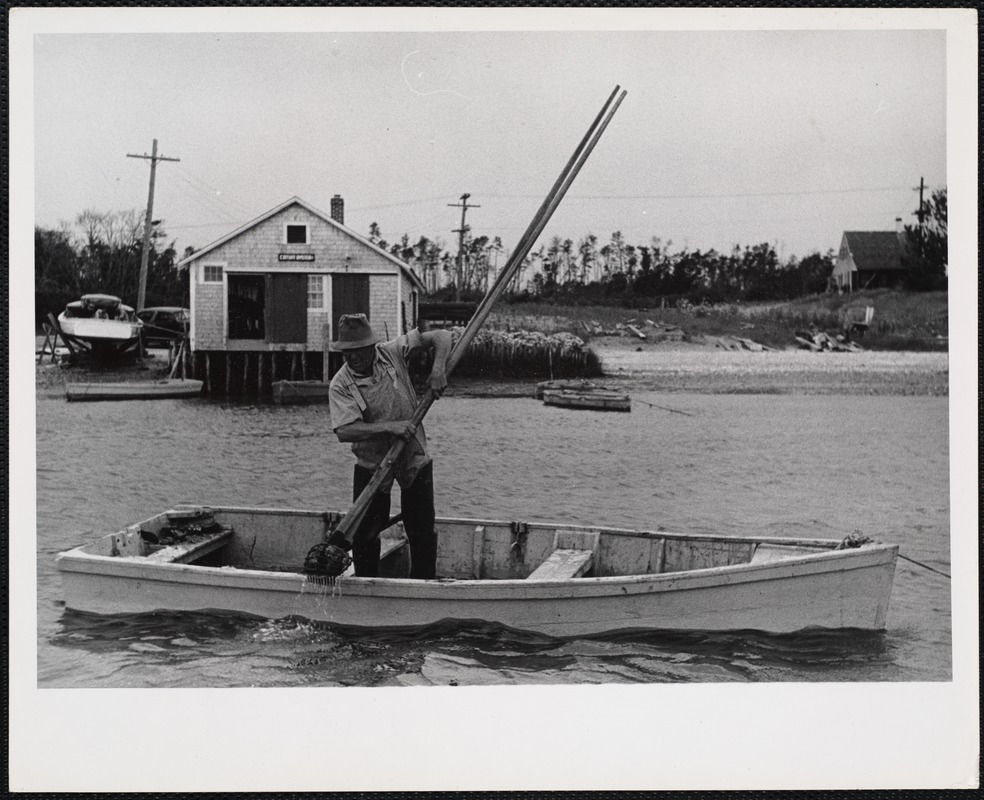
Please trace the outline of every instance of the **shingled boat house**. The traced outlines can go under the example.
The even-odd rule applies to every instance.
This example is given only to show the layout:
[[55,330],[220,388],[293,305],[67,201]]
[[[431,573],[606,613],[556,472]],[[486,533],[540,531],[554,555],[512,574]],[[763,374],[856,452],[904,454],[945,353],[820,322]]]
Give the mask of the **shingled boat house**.
[[205,391],[212,395],[239,396],[265,396],[274,382],[281,380],[328,380],[342,363],[337,354],[327,351],[340,315],[364,312],[380,335],[390,339],[416,326],[423,283],[409,266],[344,225],[344,200],[338,194],[332,198],[330,216],[295,196],[177,263],[189,271],[191,321],[189,334],[194,376],[205,381]]

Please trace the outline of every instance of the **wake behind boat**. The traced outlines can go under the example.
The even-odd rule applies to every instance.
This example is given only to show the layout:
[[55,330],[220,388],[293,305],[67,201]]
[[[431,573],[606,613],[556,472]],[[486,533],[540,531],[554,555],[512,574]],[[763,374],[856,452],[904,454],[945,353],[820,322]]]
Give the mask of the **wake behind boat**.
[[126,352],[138,344],[143,323],[136,316],[133,308],[125,304],[117,297],[104,294],[87,294],[77,301],[70,302],[57,319],[59,329],[66,340],[94,353]]
[[337,512],[251,508],[182,506],[58,555],[67,608],[103,614],[152,612],[162,610],[229,610],[271,618],[298,617],[360,628],[413,628],[446,621],[486,621],[521,630],[562,637],[592,635],[631,630],[757,630],[782,633],[814,628],[884,630],[899,546],[850,537],[844,540],[714,536],[555,524],[438,518],[437,580],[408,580],[408,551],[401,523],[384,532],[380,578],[355,577],[350,571],[329,588],[322,577],[303,573],[305,554],[328,535],[342,516]]

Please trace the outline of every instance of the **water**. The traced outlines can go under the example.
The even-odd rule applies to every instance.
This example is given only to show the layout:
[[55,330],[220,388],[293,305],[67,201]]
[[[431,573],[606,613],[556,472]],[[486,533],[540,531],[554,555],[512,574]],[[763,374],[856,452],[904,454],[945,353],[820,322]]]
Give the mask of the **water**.
[[[54,554],[182,502],[309,508],[346,508],[350,501],[352,455],[330,432],[326,406],[256,406],[177,401],[68,404],[58,399],[39,399],[37,420],[38,476],[38,680],[41,687],[354,686],[765,681],[943,681],[951,678],[950,581],[900,559],[885,633],[723,634],[653,634],[561,641],[484,626],[438,627],[410,635],[354,634],[299,620],[272,621],[234,614],[174,613],[104,617],[65,611]],[[636,405],[629,415],[553,409],[531,399],[446,398],[433,406],[426,423],[434,455],[437,514],[535,520],[675,530],[840,538],[854,531],[902,545],[900,553],[949,573],[947,406],[946,397],[639,394],[634,398],[686,411],[691,417]]]

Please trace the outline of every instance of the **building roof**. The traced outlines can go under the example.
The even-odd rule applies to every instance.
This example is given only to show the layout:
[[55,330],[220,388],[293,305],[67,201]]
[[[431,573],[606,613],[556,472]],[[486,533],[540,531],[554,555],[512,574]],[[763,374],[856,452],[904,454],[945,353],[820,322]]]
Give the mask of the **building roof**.
[[844,236],[857,269],[865,271],[884,270],[904,270],[902,259],[903,253],[902,240],[896,231],[845,231]]
[[427,291],[423,282],[407,264],[335,220],[329,215],[313,206],[298,196],[294,196],[284,202],[183,259],[176,264],[176,268],[184,268],[193,262],[292,205],[299,205],[350,237],[358,241],[399,267],[421,291]]

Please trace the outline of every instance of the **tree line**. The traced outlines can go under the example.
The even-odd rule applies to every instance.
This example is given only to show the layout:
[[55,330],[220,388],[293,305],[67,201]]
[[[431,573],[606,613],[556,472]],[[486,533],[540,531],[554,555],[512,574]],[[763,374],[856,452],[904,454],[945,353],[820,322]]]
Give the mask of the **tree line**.
[[[644,243],[629,243],[619,230],[603,241],[590,233],[577,240],[555,236],[527,256],[509,288],[513,298],[584,303],[614,303],[633,305],[751,301],[785,300],[831,290],[830,278],[834,263],[834,250],[781,260],[771,243],[735,247],[730,251],[675,249],[655,235]],[[107,212],[85,210],[73,222],[54,229],[35,226],[35,282],[37,323],[87,292],[113,294],[132,304],[137,298],[144,215],[138,210]],[[386,242],[376,221],[370,224],[369,241],[410,265],[424,281],[431,299],[446,300],[457,294],[464,300],[480,299],[509,257],[499,237],[465,235],[461,259],[438,239],[420,235],[415,241],[406,233],[395,243]],[[905,287],[915,292],[947,288],[947,194],[945,188],[936,191],[922,204],[922,224],[904,226]],[[175,269],[178,258],[173,240],[169,242],[163,224],[155,222],[151,235],[146,305],[188,305],[188,272]],[[188,246],[182,258],[196,251]]]
[[[49,312],[57,316],[67,303],[92,292],[116,295],[129,305],[136,305],[143,240],[144,215],[142,211],[134,210],[102,212],[86,209],[71,224],[63,222],[58,228],[35,227],[35,304],[36,326],[40,326]],[[145,305],[150,306],[188,306],[188,272],[175,269],[178,259],[174,241],[168,242],[163,224],[155,223],[151,232]]]
[[[794,256],[782,261],[771,243],[735,247],[725,254],[714,250],[672,250],[672,243],[655,236],[643,244],[628,242],[620,231],[614,231],[605,242],[590,233],[578,240],[555,237],[529,254],[519,268],[510,288],[514,298],[586,303],[618,302],[627,305],[652,305],[654,300],[674,304],[683,301],[693,304],[745,301],[780,301],[835,290],[831,277],[835,256],[834,251],[815,252],[800,260]],[[379,224],[371,223],[369,240],[412,266],[422,278],[433,299],[479,299],[508,257],[498,237],[465,235],[460,257],[446,249],[440,240],[422,236],[413,242],[406,233],[392,246],[382,236]],[[904,279],[902,287],[916,292],[947,288],[947,193],[944,187],[922,203],[921,225],[906,225],[902,234]]]
[[[791,258],[782,263],[773,246],[767,243],[735,248],[729,253],[685,249],[672,252],[672,242],[653,237],[644,244],[629,243],[620,231],[615,231],[606,242],[591,233],[576,241],[555,236],[525,257],[510,285],[510,294],[519,299],[563,300],[572,302],[649,301],[657,297],[672,303],[685,299],[692,303],[785,299],[826,291],[833,266],[833,252],[812,254],[801,260]],[[457,255],[445,249],[441,241],[422,236],[414,243],[405,234],[399,243],[390,245],[381,237],[378,224],[372,223],[369,240],[410,264],[421,276],[433,299],[449,299],[457,293],[463,299],[476,299],[485,293],[508,257],[499,238],[465,236],[460,266]]]

